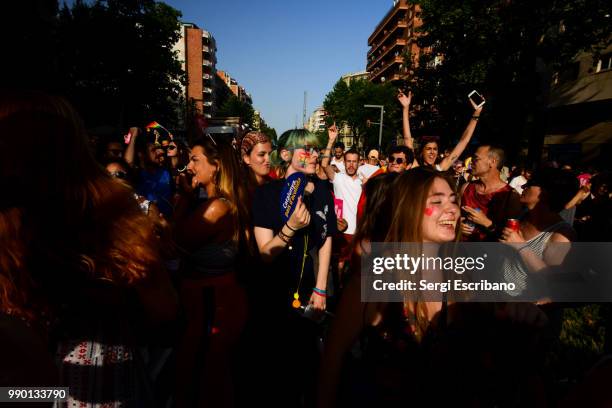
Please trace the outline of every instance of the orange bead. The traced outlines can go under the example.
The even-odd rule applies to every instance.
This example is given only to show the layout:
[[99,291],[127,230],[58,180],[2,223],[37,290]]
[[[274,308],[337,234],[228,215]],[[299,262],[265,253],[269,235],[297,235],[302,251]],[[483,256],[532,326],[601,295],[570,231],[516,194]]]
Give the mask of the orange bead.
[[297,299],[292,302],[292,307],[297,309],[298,308],[301,306],[301,302]]

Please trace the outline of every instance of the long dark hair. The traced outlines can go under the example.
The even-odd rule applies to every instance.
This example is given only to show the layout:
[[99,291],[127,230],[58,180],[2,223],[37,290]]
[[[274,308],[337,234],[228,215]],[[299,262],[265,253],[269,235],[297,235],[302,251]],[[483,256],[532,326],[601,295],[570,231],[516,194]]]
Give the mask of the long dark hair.
[[79,116],[69,103],[63,99],[38,93],[5,93],[0,98],[0,189],[3,193],[0,197],[0,311],[32,321],[40,319],[48,305],[46,295],[52,294],[48,285],[58,285],[90,279],[102,279],[118,285],[131,286],[161,269],[159,246],[150,222],[140,211],[130,188],[113,180],[95,160],[88,144],[85,131]]
[[367,198],[364,212],[362,218],[359,220],[353,241],[356,246],[365,239],[374,242],[384,242],[389,229],[391,221],[389,215],[391,212],[391,206],[393,195],[392,184],[399,174],[399,173],[392,172],[379,175],[369,180],[364,186],[365,195]]

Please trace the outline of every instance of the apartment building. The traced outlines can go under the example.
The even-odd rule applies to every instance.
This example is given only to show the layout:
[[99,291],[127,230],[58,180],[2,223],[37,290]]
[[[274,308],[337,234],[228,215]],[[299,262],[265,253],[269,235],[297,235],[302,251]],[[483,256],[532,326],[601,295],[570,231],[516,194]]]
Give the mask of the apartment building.
[[211,33],[198,27],[198,26],[192,23],[183,23],[182,28],[181,37],[173,48],[177,53],[183,69],[187,77],[187,85],[183,87],[183,94],[188,105],[193,104],[197,112],[204,115],[205,117],[210,118],[214,112],[214,102],[213,81],[215,76],[217,59],[216,58],[216,42]]
[[[410,3],[405,0],[394,0],[393,6],[379,23],[368,39],[369,51],[367,55],[367,70],[370,82],[379,83],[387,81],[395,81],[407,79],[410,75],[410,65],[417,66],[420,50],[416,42],[417,37],[415,31],[422,23],[416,14],[421,11],[419,5]],[[406,59],[410,60],[412,64],[406,64]]]

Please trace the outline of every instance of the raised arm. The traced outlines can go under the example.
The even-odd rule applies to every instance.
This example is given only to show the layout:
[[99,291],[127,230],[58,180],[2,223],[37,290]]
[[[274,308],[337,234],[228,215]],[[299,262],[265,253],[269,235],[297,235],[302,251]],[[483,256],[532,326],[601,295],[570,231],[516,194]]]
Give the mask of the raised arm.
[[338,130],[335,122],[328,130],[328,143],[326,148],[322,157],[321,166],[324,170],[330,181],[333,181],[335,177],[335,172],[331,165],[330,167],[331,154],[331,150],[338,135]]
[[441,161],[439,165],[442,171],[445,171],[449,169],[454,161],[459,158],[469,143],[472,137],[482,110],[482,106],[478,107],[470,98],[470,102],[474,110],[472,116],[459,141],[452,151],[450,155],[446,157]]
[[124,154],[125,161],[132,167],[134,167],[135,153],[136,138],[138,137],[139,133],[139,129],[136,127],[132,127],[129,129],[129,133],[131,136],[129,142]]
[[410,107],[412,95],[412,92],[408,92],[408,96],[404,94],[400,89],[397,98],[402,106],[403,137],[405,146],[412,150],[414,149],[414,141],[411,134],[409,119],[410,113]]
[[[414,151],[414,140],[411,134],[409,119],[410,115],[410,107],[412,96],[411,90],[406,96],[401,89],[399,90],[397,98],[402,106],[402,113],[403,135],[404,145],[410,149]],[[415,157],[412,164],[412,169],[419,166],[415,153]]]

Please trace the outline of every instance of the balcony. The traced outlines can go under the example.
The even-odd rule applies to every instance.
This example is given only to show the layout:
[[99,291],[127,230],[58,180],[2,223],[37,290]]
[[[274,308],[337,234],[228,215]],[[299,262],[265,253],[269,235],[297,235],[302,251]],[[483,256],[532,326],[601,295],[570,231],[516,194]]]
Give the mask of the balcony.
[[210,52],[210,48],[208,46],[204,45],[202,48],[202,51],[205,52]]
[[203,93],[208,93],[208,94],[212,93],[212,88],[210,87],[204,87],[203,89]]
[[392,49],[397,49],[398,46],[404,47],[408,44],[408,40],[407,40],[403,38],[399,38],[392,44],[387,48],[386,48],[380,56],[370,63],[367,64],[367,69],[368,71],[373,67],[377,65]]
[[375,30],[368,39],[368,44],[371,44],[376,37],[380,34],[387,25],[390,20],[395,16],[402,10],[408,11],[409,6],[405,0],[399,0],[397,4],[393,7],[381,21],[378,25]]
[[212,101],[206,101],[202,103],[204,104],[202,105],[209,107],[207,106],[212,106]]
[[208,80],[212,78],[213,77],[209,74],[204,74],[203,77],[204,80]]
[[373,44],[371,49],[368,53],[368,57],[371,55],[383,45],[384,45],[386,41],[390,38],[392,34],[396,32],[398,28],[406,29],[409,25],[407,21],[400,20],[386,35],[380,42],[377,42],[377,44]]
[[[391,67],[397,64],[403,64],[405,59],[401,56],[397,56],[392,59],[384,65],[377,71],[372,73],[370,77],[370,81],[372,81],[383,74],[384,73]],[[394,74],[391,78],[387,78],[392,81],[400,78],[399,74]]]
[[203,60],[203,63],[202,61],[203,66],[211,67],[212,65],[212,63],[211,62],[207,60]]

